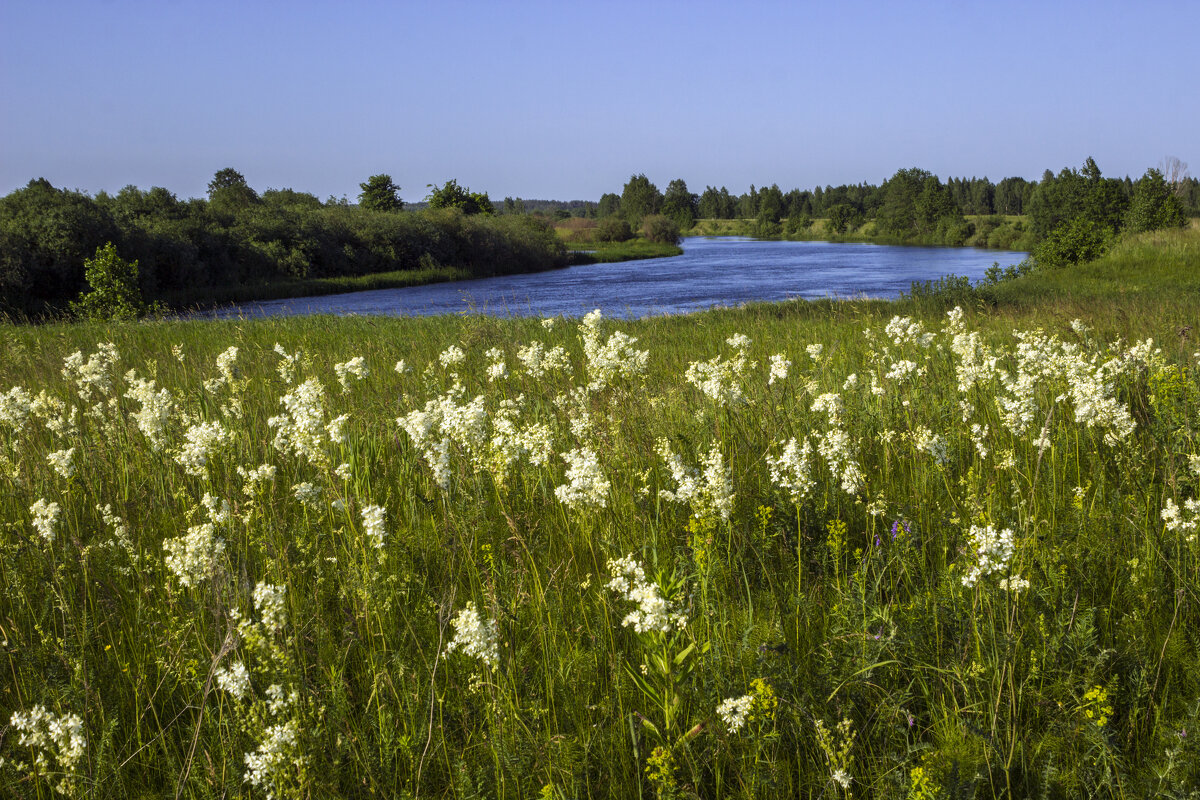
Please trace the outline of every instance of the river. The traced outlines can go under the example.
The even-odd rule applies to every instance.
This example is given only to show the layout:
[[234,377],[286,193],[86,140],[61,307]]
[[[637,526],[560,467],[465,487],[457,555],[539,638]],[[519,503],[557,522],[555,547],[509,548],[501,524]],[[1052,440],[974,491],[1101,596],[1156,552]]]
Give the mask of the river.
[[683,254],[676,257],[570,267],[552,271],[410,287],[250,303],[209,312],[218,317],[305,314],[420,315],[475,312],[507,316],[580,316],[597,307],[607,316],[628,318],[680,313],[753,301],[855,297],[894,298],[917,282],[954,274],[978,280],[995,261],[1004,267],[1024,260],[1026,253],[969,248],[895,246],[817,242],[768,241],[737,237],[692,238],[682,240]]

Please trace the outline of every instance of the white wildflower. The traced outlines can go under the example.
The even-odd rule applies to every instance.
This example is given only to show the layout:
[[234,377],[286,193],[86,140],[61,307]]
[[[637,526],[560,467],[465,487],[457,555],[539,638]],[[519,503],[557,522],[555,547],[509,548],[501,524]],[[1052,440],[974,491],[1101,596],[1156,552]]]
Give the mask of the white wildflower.
[[55,451],[48,454],[47,461],[59,476],[64,479],[69,479],[75,474],[75,467],[73,463],[73,459],[76,449],[74,447],[63,450]]
[[783,451],[778,458],[767,453],[766,460],[770,471],[771,481],[787,491],[793,504],[799,504],[811,493],[816,485],[809,466],[813,448],[810,441],[805,437],[802,445],[797,446],[797,440],[793,437],[784,446]]
[[258,612],[261,623],[267,630],[275,630],[283,628],[286,624],[286,586],[275,585],[259,581],[254,589],[253,596],[254,605]]
[[331,421],[325,428],[331,442],[335,444],[345,443],[346,437],[343,428],[350,418],[348,414],[343,414]]
[[[87,743],[82,720],[78,715],[71,713],[59,715],[49,711],[40,705],[35,705],[28,711],[14,711],[9,722],[18,735],[17,744],[38,751],[36,757],[40,767],[45,771],[49,771],[48,757],[54,759],[54,772],[71,772],[85,755]],[[65,794],[70,793],[72,783],[66,779],[56,789]]]
[[619,331],[615,332],[602,344],[600,340],[599,325],[602,315],[598,308],[585,316],[579,328],[587,361],[587,372],[590,379],[588,390],[595,392],[601,391],[618,379],[629,381],[644,375],[650,351],[638,351],[632,347],[638,340]]
[[667,440],[659,439],[657,445],[657,450],[669,468],[676,486],[674,491],[660,490],[660,496],[670,501],[691,504],[693,514],[699,519],[716,518],[729,521],[735,496],[731,471],[725,464],[719,445],[715,444],[702,459],[703,470],[689,466],[673,452]]
[[167,553],[165,561],[167,566],[175,575],[182,585],[189,588],[197,585],[212,575],[225,551],[225,541],[216,535],[214,526],[211,522],[190,527],[186,535],[164,541],[164,547]]
[[376,505],[370,505],[362,509],[361,514],[364,531],[367,538],[376,549],[383,549],[387,535],[386,522],[386,511],[383,507]]
[[768,385],[772,385],[777,381],[782,381],[787,379],[792,362],[786,359],[783,354],[775,354],[770,357],[770,369]]
[[998,532],[991,526],[972,526],[969,531],[970,539],[967,550],[974,556],[974,563],[970,564],[966,573],[962,579],[962,584],[969,587],[975,586],[979,579],[988,575],[1004,571],[1013,555],[1015,549],[1013,540],[1014,534],[1011,529],[1004,529]]
[[175,403],[172,394],[166,389],[158,389],[155,381],[139,379],[135,370],[130,370],[125,377],[128,388],[125,397],[139,403],[142,408],[132,415],[139,429],[146,436],[155,452],[160,451],[165,443],[167,428],[175,409]]
[[688,619],[668,603],[657,584],[647,581],[642,566],[636,562],[630,554],[623,558],[609,560],[608,565],[612,578],[607,585],[608,589],[619,594],[627,601],[634,603],[636,607],[622,621],[622,627],[633,627],[637,633],[653,632],[667,633],[674,629],[685,627]]
[[739,698],[730,698],[723,701],[717,708],[717,714],[725,724],[729,733],[736,733],[744,726],[752,707],[754,699],[754,695],[746,695]]
[[264,733],[264,739],[255,752],[245,754],[246,771],[244,780],[253,786],[265,788],[267,800],[275,800],[285,774],[293,771],[298,764],[303,763],[303,759],[296,754],[298,738],[298,723],[295,719],[268,727]]
[[239,465],[236,471],[244,482],[243,490],[246,495],[253,496],[257,488],[264,484],[275,480],[277,469],[274,465],[264,464],[249,470]]
[[605,478],[596,453],[589,448],[583,447],[562,454],[562,458],[567,462],[566,476],[568,483],[555,488],[555,495],[563,504],[575,509],[591,507],[603,508],[607,505],[610,482]]
[[215,674],[216,682],[219,688],[231,694],[237,699],[241,699],[247,696],[251,691],[250,677],[246,666],[241,662],[236,662],[227,668],[221,667]]
[[175,459],[183,468],[186,473],[195,477],[204,477],[210,456],[214,450],[228,443],[230,434],[218,422],[196,424],[189,427],[184,436],[185,441],[183,447],[175,454]]
[[113,342],[99,344],[96,352],[85,361],[81,351],[77,351],[64,359],[63,377],[75,384],[77,392],[82,400],[89,401],[95,391],[104,396],[111,394],[113,386],[111,370],[120,356]]
[[335,363],[334,369],[343,393],[349,392],[351,378],[360,381],[369,376],[370,372],[362,356],[356,356],[344,363]]
[[456,367],[465,361],[466,356],[463,350],[459,347],[455,345],[451,345],[439,355],[439,361],[444,368]]
[[812,361],[816,361],[820,359],[823,352],[823,344],[819,343],[816,343],[806,346],[806,352]]
[[47,542],[52,543],[56,537],[56,532],[55,528],[61,516],[61,508],[57,502],[48,502],[44,499],[39,499],[31,505],[30,512],[33,516],[33,527]]
[[468,656],[477,658],[494,669],[498,662],[498,626],[495,620],[484,622],[480,617],[473,602],[468,602],[452,622],[456,633],[446,649],[447,654],[457,650]]
[[316,506],[319,502],[322,491],[321,487],[315,485],[310,482],[302,482],[292,486],[291,490],[295,499],[305,506],[312,507]]

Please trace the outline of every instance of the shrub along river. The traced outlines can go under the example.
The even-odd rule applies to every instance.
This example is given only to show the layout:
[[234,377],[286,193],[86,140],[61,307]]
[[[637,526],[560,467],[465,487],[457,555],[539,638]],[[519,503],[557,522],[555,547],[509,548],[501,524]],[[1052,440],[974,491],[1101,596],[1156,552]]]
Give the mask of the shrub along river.
[[683,239],[681,256],[606,264],[583,265],[551,271],[401,288],[249,303],[210,312],[215,316],[263,316],[297,314],[433,315],[474,311],[497,315],[580,316],[597,307],[607,316],[633,318],[658,314],[674,314],[753,301],[859,297],[896,298],[913,283],[955,274],[977,280],[996,261],[1003,267],[1021,262],[1027,253],[969,248],[895,246],[845,243],[768,241],[737,237]]

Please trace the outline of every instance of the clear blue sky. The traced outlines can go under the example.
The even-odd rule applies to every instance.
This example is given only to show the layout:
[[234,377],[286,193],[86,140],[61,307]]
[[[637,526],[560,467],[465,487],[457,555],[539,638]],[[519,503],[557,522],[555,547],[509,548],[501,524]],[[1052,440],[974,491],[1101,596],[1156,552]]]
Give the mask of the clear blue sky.
[[0,5],[0,195],[39,177],[87,192],[162,185],[184,197],[202,195],[215,170],[232,165],[258,190],[284,187],[353,199],[370,174],[389,172],[409,201],[422,199],[426,185],[453,178],[494,198],[596,199],[642,171],[661,188],[682,177],[693,191],[725,184],[733,193],[775,182],[784,188],[883,180],[900,167],[919,166],[941,176],[1036,177],[1094,156],[1105,175],[1136,177],[1171,154],[1200,169],[1200,96],[1196,74],[1200,1],[976,2],[613,2],[327,2],[244,0],[4,0]]

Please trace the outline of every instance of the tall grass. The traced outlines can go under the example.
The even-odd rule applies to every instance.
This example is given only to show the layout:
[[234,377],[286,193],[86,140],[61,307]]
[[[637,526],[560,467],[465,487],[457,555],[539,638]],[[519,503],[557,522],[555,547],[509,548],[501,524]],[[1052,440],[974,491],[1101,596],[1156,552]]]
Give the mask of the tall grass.
[[[1,342],[0,662],[1,784],[12,797],[477,797],[1176,797],[1200,790],[1196,734],[1200,703],[1200,585],[1195,502],[1200,493],[1200,347],[1177,330],[1189,307],[1186,295],[1111,291],[1067,302],[1047,287],[1037,303],[980,303],[950,317],[932,301],[785,303],[626,323],[487,318],[302,318],[6,328]],[[78,714],[87,745],[77,760],[56,734],[22,716],[38,705],[59,722]],[[1187,268],[1134,242],[1124,259],[1189,286]],[[187,443],[206,422],[228,435],[205,453]],[[51,540],[33,508],[41,500],[61,507]],[[149,396],[166,389],[172,410],[139,418]],[[531,343],[564,352],[538,367]],[[784,466],[790,440],[812,449]],[[247,479],[260,464],[275,467],[273,480]],[[1010,530],[1013,550],[983,540]],[[89,362],[104,341],[119,356]]]

